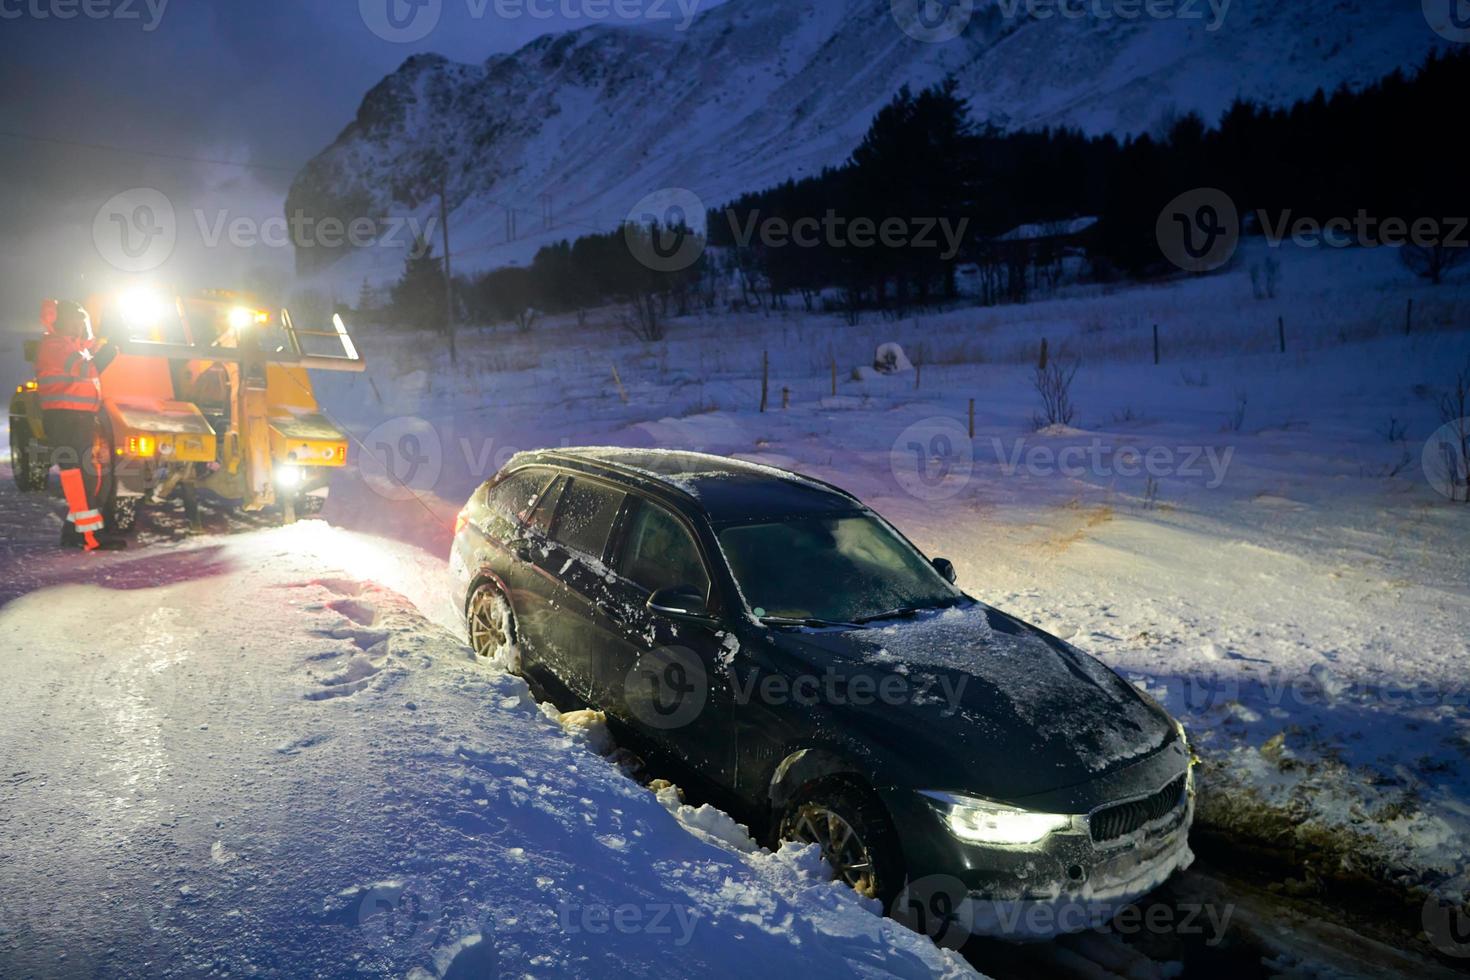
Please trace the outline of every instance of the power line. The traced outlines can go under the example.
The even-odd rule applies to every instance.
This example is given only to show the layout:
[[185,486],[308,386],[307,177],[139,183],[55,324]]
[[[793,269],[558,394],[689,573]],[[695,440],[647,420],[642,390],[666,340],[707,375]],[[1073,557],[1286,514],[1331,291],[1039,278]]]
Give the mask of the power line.
[[298,174],[303,167],[289,167],[269,164],[249,163],[138,149],[113,145],[46,137],[8,131],[0,131],[0,137],[73,148],[96,150],[183,162],[234,167],[243,169]]

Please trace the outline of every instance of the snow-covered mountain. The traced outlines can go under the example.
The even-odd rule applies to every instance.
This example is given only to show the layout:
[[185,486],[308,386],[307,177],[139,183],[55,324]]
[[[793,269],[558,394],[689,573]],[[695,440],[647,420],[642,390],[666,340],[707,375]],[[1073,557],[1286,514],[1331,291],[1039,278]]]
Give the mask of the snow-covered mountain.
[[[340,218],[430,215],[437,209],[437,182],[425,174],[425,152],[438,151],[449,160],[448,193],[458,270],[520,262],[549,240],[615,227],[642,197],[660,188],[687,187],[709,204],[844,160],[881,106],[904,84],[920,87],[954,74],[978,119],[1013,128],[1065,124],[1093,132],[1146,132],[1191,109],[1213,120],[1238,96],[1278,104],[1344,83],[1361,84],[1420,62],[1439,40],[1416,5],[1393,0],[1235,1],[1180,0],[1174,19],[1100,17],[1116,5],[1105,0],[1072,5],[1089,16],[1059,16],[1054,6],[1019,0],[979,4],[960,35],[942,44],[919,41],[901,29],[889,0],[732,0],[700,15],[685,32],[601,25],[541,38],[519,50],[472,66],[425,54],[411,58],[367,94],[354,121],[297,176],[287,201],[287,214]],[[333,271],[374,278],[397,275],[402,250],[369,249]],[[343,253],[319,248],[300,251],[302,268],[319,268]]]

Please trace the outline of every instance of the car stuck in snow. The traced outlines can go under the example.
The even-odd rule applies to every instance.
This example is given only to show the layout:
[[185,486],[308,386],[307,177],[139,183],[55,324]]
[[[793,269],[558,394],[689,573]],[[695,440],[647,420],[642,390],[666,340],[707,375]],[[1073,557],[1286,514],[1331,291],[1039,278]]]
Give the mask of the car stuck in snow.
[[962,592],[948,560],[926,558],[891,525],[851,495],[829,484],[771,467],[697,453],[591,448],[521,454],[475,492],[459,516],[450,564],[475,652],[526,678],[537,694],[563,708],[589,706],[605,712],[615,737],[650,765],[749,824],[758,839],[817,843],[835,876],[894,911],[942,913],[970,933],[1032,936],[1087,928],[1149,891],[1192,859],[1187,840],[1195,798],[1190,752],[1183,729],[1159,705],[1087,654]]

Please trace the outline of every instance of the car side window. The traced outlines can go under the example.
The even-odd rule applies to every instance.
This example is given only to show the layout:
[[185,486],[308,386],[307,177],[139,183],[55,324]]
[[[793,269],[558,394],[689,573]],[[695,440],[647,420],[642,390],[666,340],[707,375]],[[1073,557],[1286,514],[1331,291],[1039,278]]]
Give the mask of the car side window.
[[696,542],[683,524],[663,507],[643,500],[629,520],[618,570],[626,578],[650,593],[666,588],[692,586],[703,595],[708,595],[709,579]]
[[490,489],[486,498],[486,504],[492,519],[503,533],[508,533],[518,526],[528,521],[555,473],[541,469],[530,469],[513,473]]
[[532,511],[525,521],[526,526],[544,535],[548,535],[561,493],[567,481],[559,477],[539,495]]
[[569,549],[599,560],[603,557],[608,538],[618,513],[626,497],[624,492],[581,478],[572,478],[562,491],[551,535],[554,540]]

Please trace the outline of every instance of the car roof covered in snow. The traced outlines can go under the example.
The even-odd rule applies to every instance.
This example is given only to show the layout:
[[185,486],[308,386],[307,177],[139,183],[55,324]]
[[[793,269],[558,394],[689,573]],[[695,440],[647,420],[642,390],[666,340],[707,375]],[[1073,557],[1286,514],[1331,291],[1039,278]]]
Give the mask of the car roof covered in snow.
[[864,506],[854,496],[828,483],[768,465],[691,451],[597,447],[576,447],[522,454],[513,461],[515,466],[534,463],[558,465],[600,473],[690,505],[716,523],[854,510]]

